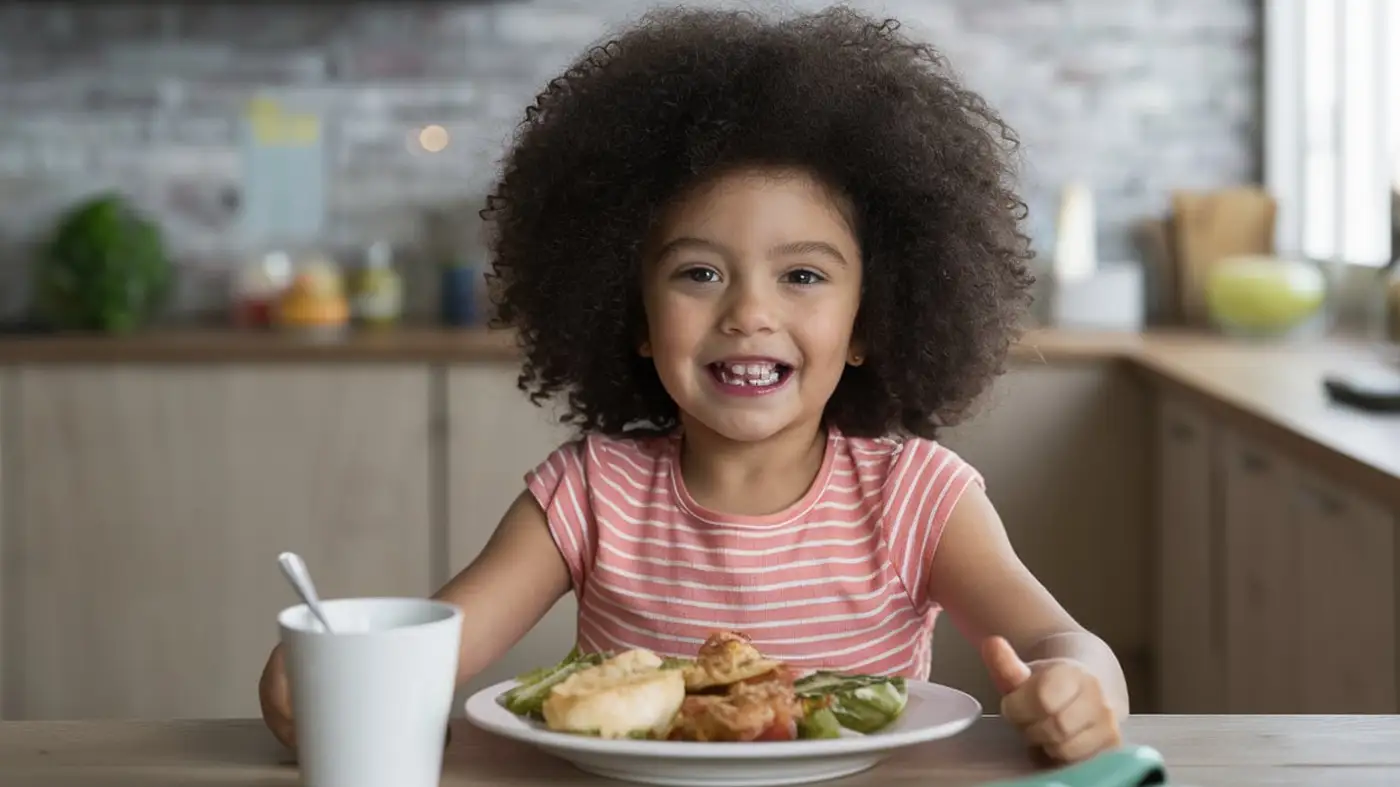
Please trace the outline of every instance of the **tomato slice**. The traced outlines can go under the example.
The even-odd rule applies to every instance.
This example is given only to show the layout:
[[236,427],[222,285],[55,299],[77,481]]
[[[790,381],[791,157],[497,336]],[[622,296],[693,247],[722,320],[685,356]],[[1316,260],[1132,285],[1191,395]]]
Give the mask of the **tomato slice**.
[[797,739],[797,724],[790,718],[784,721],[776,721],[771,724],[756,737],[753,741],[791,741]]

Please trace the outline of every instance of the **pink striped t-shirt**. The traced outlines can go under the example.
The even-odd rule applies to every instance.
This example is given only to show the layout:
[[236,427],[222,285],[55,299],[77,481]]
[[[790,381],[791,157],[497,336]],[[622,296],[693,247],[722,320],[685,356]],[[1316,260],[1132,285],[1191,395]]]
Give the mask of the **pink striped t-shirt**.
[[969,483],[983,484],[980,474],[948,448],[927,439],[849,438],[832,428],[816,480],[803,498],[782,512],[763,516],[727,515],[704,508],[689,495],[678,467],[679,435],[613,438],[596,434],[560,446],[526,476],[527,486],[546,512],[549,530],[569,569],[578,604],[577,643],[585,653],[645,647],[661,655],[691,656],[710,633],[719,629],[745,632],[760,651],[804,671],[818,668],[928,679],[936,606],[927,593],[930,563],[951,510]]

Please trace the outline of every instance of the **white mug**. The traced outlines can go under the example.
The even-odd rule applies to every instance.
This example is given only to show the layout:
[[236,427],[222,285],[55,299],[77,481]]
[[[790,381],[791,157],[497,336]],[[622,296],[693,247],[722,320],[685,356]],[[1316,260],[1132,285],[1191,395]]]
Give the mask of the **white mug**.
[[345,598],[321,602],[333,632],[327,634],[304,603],[285,609],[277,616],[290,687],[302,784],[310,787],[436,787],[440,782],[443,753],[457,676],[462,618],[460,609],[451,604],[420,598]]

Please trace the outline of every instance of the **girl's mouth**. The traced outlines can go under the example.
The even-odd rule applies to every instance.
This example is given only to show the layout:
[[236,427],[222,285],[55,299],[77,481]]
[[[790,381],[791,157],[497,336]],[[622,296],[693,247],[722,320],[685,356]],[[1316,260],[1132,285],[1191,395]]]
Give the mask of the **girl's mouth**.
[[720,362],[708,364],[707,368],[721,389],[728,393],[749,395],[772,392],[779,389],[791,378],[793,367],[786,364],[769,361],[743,361],[741,362]]

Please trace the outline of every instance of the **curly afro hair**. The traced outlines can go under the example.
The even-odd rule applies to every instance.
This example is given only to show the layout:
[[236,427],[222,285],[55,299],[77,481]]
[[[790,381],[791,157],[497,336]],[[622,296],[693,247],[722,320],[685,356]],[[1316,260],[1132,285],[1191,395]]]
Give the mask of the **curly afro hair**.
[[515,328],[525,358],[518,384],[537,404],[564,391],[568,407],[562,420],[584,430],[619,434],[641,423],[665,430],[678,424],[678,412],[651,363],[636,352],[646,326],[640,291],[646,241],[666,207],[681,194],[725,170],[748,165],[800,167],[844,197],[862,256],[864,287],[854,335],[865,340],[867,363],[847,369],[825,411],[825,421],[852,435],[910,434],[927,437],[962,417],[1002,368],[1034,280],[1028,271],[1029,245],[1019,226],[1027,208],[1011,186],[1016,136],[979,96],[960,85],[933,47],[903,37],[896,22],[873,20],[844,6],[814,14],[771,22],[749,12],[676,9],[650,13],[619,38],[592,49],[545,88],[526,111],[498,183],[481,214],[489,224],[495,325]]

